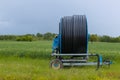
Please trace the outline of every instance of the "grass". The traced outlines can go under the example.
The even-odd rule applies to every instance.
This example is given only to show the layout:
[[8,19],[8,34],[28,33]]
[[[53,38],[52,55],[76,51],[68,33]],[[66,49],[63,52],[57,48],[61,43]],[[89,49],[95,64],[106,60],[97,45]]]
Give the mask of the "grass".
[[[102,43],[98,42],[94,43],[93,44],[89,43],[89,52],[92,53],[98,53],[104,55],[103,57],[110,57],[113,61],[114,63],[112,64],[110,69],[106,66],[104,66],[97,71],[95,70],[95,66],[91,67],[86,66],[82,67],[65,67],[64,69],[58,70],[54,70],[50,68],[49,69],[50,56],[49,56],[51,53],[51,41],[46,41],[28,42],[19,42],[5,41],[1,41],[0,44],[0,80],[120,80],[120,71],[119,67],[120,67],[119,61],[120,51],[120,43]],[[116,58],[113,58],[114,57]]]
[[96,43],[91,44],[93,43],[89,43],[89,52],[92,53],[97,53],[103,55],[103,58],[107,59],[108,58],[112,59],[111,60],[116,62],[116,61],[120,62],[120,58],[119,60],[120,56],[120,43],[112,43],[98,42],[94,42]]
[[52,52],[51,49],[51,41],[45,41],[31,42],[15,42],[11,41],[13,42],[7,41],[3,41],[1,42],[0,43],[0,56],[8,56],[9,58],[9,56],[24,57],[39,58],[48,58],[50,53]]
[[11,57],[7,58],[3,57],[4,58],[0,58],[0,80],[118,80],[120,79],[120,75],[119,64],[113,64],[110,69],[106,67],[102,68],[97,71],[96,72],[95,67],[74,67],[66,68],[59,70],[54,70],[50,68],[49,67],[49,60],[34,59],[28,58],[21,58]]

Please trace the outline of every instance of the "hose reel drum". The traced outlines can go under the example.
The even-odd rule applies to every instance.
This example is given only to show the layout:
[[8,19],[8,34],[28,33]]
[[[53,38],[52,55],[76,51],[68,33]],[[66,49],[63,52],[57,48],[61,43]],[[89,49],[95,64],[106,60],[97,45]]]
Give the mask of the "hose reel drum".
[[68,54],[73,53],[87,53],[87,49],[88,37],[87,20],[85,15],[73,15],[75,16],[70,16],[64,17],[61,19],[59,29],[60,29],[59,34],[61,35],[60,42],[61,40],[60,45],[60,50],[61,52],[59,53],[70,53]]

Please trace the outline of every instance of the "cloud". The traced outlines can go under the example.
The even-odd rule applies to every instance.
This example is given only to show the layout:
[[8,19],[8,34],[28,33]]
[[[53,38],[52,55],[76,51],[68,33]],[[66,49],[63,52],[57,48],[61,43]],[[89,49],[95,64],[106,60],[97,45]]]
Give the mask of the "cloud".
[[90,33],[96,33],[101,35],[105,34],[114,36],[118,36],[120,33],[120,26],[119,28],[120,22],[120,11],[118,10],[120,6],[119,4],[120,2],[119,0],[114,0],[116,1],[110,0],[69,0],[0,0],[0,33],[6,34],[7,33],[18,34],[31,33],[35,33],[39,32],[43,33],[48,32],[53,32],[58,33],[59,25],[60,18],[64,16],[68,16],[82,14],[86,14],[88,21],[89,34]]

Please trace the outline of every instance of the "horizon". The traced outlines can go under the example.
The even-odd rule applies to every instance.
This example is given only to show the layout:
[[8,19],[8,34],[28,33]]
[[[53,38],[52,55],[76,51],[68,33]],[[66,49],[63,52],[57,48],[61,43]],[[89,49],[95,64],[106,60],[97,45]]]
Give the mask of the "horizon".
[[[43,33],[38,32],[36,33],[29,33],[17,34],[0,34],[0,36],[3,35],[3,36],[6,35],[12,35],[17,36],[30,34],[31,35],[37,35],[35,34],[39,33],[43,35],[47,33],[58,34],[60,33],[57,33],[47,32]],[[120,35],[118,36],[105,35],[94,34],[94,32],[93,35],[102,36],[106,36],[113,37],[120,37]],[[90,34],[91,36],[92,34],[88,33],[88,36]]]

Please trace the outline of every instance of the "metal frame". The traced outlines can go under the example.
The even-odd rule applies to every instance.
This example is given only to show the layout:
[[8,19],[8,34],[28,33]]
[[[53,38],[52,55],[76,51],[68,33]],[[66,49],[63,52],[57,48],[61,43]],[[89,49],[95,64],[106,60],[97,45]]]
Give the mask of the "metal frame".
[[75,59],[60,59],[60,60],[63,64],[63,66],[79,66],[92,65],[96,65],[98,70],[99,68],[102,64],[102,56],[101,56],[97,54],[93,54],[83,53],[79,53],[75,54],[77,53],[68,54],[62,53],[58,54],[56,53],[52,53],[51,56],[55,56],[59,57],[62,56],[60,57],[65,56],[76,56],[80,57],[87,56],[93,56],[97,57],[97,61],[95,62],[87,62],[87,59],[79,59],[81,60]]

